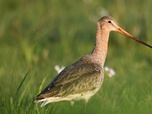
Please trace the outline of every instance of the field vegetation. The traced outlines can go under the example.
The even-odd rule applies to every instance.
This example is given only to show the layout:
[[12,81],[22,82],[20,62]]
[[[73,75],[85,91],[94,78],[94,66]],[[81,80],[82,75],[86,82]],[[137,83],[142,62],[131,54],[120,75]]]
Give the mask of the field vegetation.
[[123,114],[152,114],[152,49],[146,47],[120,34],[113,32],[110,35],[108,57],[107,55],[106,65],[114,69],[116,73],[116,75],[112,77],[105,75],[105,79],[101,89],[96,95],[91,98],[87,104],[82,101],[75,102],[75,103],[72,107],[69,102],[62,102],[50,104],[40,109],[40,104],[34,104],[33,101],[36,96],[44,87],[50,83],[53,78],[58,74],[54,69],[54,65],[66,66],[72,63],[84,55],[90,52],[94,46],[96,34],[97,22],[103,15],[109,15],[115,18],[119,24],[119,25],[130,33],[144,41],[152,45],[152,1],[150,0],[74,0],[5,0],[1,0],[0,3],[0,92],[1,90],[0,99],[0,113],[3,114],[66,114]]

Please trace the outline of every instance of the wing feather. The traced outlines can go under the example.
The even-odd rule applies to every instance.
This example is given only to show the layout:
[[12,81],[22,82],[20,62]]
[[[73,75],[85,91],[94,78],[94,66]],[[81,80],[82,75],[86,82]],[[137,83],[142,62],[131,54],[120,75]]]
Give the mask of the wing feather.
[[[69,94],[73,94],[75,92],[79,93],[83,91],[88,91],[86,90],[90,89],[88,90],[96,88],[94,86],[96,85],[93,85],[94,81],[97,81],[102,71],[102,69],[100,65],[96,63],[92,63],[87,61],[88,60],[83,58],[73,64],[67,67],[57,75],[57,76],[42,92],[38,95],[36,99],[42,99],[47,97],[56,96],[65,96]],[[89,81],[90,80],[92,81]],[[90,86],[91,85],[93,86]]]

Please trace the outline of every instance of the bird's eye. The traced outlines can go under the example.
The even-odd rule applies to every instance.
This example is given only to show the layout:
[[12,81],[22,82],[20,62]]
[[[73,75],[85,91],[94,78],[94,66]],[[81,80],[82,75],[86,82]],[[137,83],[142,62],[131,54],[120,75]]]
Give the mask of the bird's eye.
[[109,23],[111,23],[110,19],[108,22]]

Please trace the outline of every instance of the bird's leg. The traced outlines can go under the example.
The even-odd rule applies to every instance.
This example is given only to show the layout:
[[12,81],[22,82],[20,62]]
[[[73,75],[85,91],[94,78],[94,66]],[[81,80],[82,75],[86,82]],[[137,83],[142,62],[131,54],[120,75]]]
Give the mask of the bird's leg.
[[84,105],[85,103],[84,110],[84,114],[88,114],[86,112],[87,107],[87,103],[85,101]]
[[75,102],[74,101],[70,101],[71,106],[73,106]]

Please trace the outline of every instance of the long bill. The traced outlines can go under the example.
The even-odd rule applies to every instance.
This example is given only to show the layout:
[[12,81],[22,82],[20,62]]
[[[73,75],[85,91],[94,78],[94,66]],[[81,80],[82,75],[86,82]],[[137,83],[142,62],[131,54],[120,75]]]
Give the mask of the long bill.
[[150,48],[152,48],[152,46],[137,38],[132,35],[121,28],[119,26],[117,29],[117,33],[118,32],[126,36],[127,36],[132,39]]

